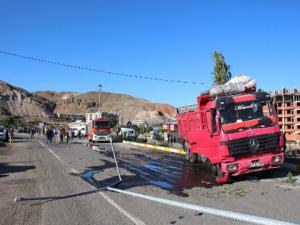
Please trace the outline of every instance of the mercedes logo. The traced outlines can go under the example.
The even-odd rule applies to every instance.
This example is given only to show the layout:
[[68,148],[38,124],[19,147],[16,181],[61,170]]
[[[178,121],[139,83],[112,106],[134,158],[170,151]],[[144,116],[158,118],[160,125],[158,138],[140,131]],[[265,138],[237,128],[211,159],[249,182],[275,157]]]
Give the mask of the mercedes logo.
[[249,147],[251,151],[257,151],[258,147],[259,147],[259,143],[258,143],[257,139],[253,138],[251,139],[250,139],[249,143]]

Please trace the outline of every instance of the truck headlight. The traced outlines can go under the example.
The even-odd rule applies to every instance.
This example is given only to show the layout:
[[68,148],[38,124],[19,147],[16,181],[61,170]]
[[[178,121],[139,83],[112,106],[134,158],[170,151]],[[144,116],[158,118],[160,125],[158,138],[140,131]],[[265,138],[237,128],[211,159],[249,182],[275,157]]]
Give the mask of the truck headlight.
[[277,164],[281,163],[282,159],[282,156],[280,155],[276,155],[278,156],[273,156],[272,159],[272,164]]
[[236,163],[232,164],[227,165],[227,168],[228,172],[234,172],[238,170],[238,164]]

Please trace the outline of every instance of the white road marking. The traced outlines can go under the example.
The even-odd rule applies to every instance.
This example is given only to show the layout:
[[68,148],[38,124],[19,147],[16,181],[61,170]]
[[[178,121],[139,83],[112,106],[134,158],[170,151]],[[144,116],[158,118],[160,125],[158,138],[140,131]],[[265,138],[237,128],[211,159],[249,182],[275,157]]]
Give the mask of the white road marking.
[[133,222],[134,224],[139,225],[145,225],[145,223],[141,221],[141,220],[134,216],[129,213],[114,201],[102,192],[98,192],[101,196],[113,206],[121,213]]
[[43,143],[39,140],[38,140],[41,145],[47,148],[48,151],[62,163],[64,163],[64,161],[55,153],[54,152],[54,151],[49,148]]
[[[128,218],[130,220],[136,225],[145,225],[145,223],[136,217],[132,215],[124,209],[109,197],[103,193],[102,192],[98,192],[104,199],[114,207],[122,214]],[[38,141],[42,146],[46,147],[49,152],[63,164],[64,164],[64,162],[54,151],[49,148],[43,143],[39,140]],[[80,173],[76,170],[72,168],[71,167],[70,171],[75,173],[78,174]],[[95,187],[90,184],[88,182],[88,184],[94,188]]]

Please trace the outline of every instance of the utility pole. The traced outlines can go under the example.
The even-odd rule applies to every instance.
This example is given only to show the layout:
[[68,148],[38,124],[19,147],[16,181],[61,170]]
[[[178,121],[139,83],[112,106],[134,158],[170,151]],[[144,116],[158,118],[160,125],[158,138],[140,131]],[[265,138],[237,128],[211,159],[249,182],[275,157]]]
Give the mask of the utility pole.
[[122,100],[122,115],[121,126],[123,126],[124,113],[123,115],[124,112],[123,111],[123,106],[124,104]]
[[100,84],[98,84],[99,98],[99,105],[98,110],[100,114],[102,112],[100,111],[101,109],[101,91],[102,85]]

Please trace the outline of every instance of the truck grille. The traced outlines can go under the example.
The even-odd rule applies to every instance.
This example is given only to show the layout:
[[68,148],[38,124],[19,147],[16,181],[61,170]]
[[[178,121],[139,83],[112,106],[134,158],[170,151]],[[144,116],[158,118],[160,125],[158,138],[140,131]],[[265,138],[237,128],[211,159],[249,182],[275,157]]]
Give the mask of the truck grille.
[[100,138],[99,136],[97,140],[100,141],[106,141],[106,139],[107,141],[106,136],[100,136]]
[[270,152],[278,150],[280,133],[274,133],[272,134],[267,134],[250,137],[234,140],[227,142],[228,148],[229,148],[230,156],[236,157],[234,156],[248,155],[257,153]]
[[99,136],[105,136],[109,134],[106,132],[97,132],[96,135]]

